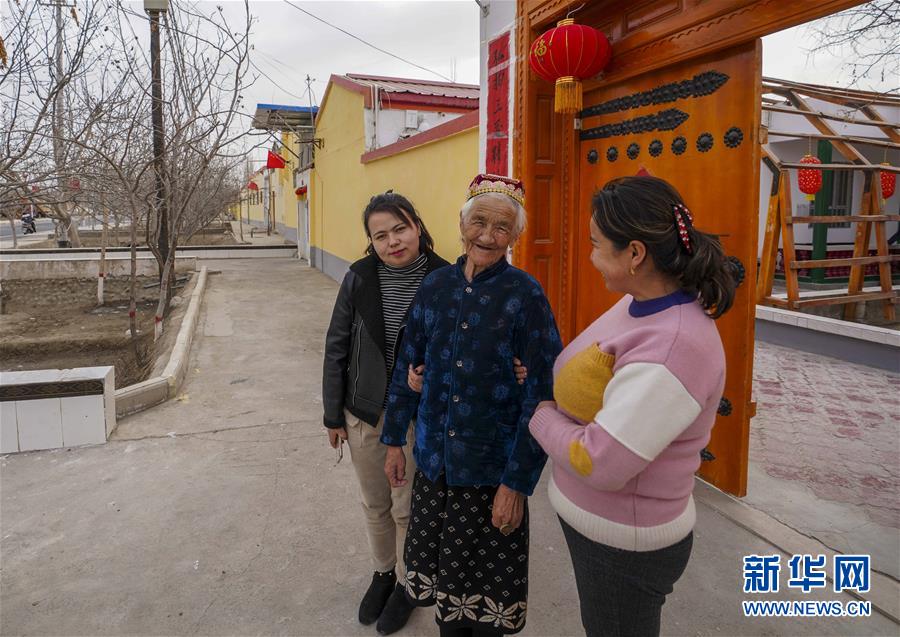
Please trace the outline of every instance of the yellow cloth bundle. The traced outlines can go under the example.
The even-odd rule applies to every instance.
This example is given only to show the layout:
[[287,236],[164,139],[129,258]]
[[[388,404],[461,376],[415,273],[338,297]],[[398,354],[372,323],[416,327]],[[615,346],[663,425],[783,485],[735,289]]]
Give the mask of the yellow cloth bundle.
[[592,421],[603,405],[603,398],[606,387],[613,375],[614,355],[605,353],[600,348],[599,344],[594,343],[574,356],[561,367],[554,381],[554,397],[559,407],[572,416],[586,423]]

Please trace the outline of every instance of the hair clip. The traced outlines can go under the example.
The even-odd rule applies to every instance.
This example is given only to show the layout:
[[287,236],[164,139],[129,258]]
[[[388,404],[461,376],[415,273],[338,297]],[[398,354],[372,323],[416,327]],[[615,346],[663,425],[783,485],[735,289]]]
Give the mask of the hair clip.
[[673,204],[673,209],[676,225],[676,230],[680,240],[685,249],[689,254],[693,254],[693,252],[687,227],[693,224],[693,219],[691,214],[687,207],[682,204]]

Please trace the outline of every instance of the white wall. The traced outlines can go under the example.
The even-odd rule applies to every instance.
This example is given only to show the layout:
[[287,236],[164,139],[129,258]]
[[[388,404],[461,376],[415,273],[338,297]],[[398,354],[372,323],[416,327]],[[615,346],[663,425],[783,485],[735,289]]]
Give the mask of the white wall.
[[487,78],[488,46],[491,40],[508,31],[510,32],[509,93],[509,145],[508,154],[509,162],[507,174],[511,174],[513,154],[512,142],[515,137],[514,122],[514,107],[516,66],[517,62],[515,54],[516,32],[515,28],[516,4],[515,0],[487,0],[488,16],[482,15],[480,22],[480,91],[481,95],[479,121],[479,171],[484,172],[486,164],[487,104]]
[[[373,109],[364,109],[365,135],[365,148],[366,152],[381,148],[405,138],[427,130],[461,116],[461,113],[426,111],[415,111],[417,124],[416,128],[407,128],[406,123],[407,110],[382,108],[378,110],[377,125]],[[386,106],[389,94],[381,93]]]
[[[100,257],[99,253],[86,253],[69,259],[66,254],[61,258],[53,258],[61,255],[53,255],[49,258],[24,259],[16,255],[5,255],[0,264],[0,280],[29,280],[83,278],[97,278],[99,273]],[[105,270],[105,277],[123,277],[130,276],[131,260],[129,253],[116,252],[106,255]],[[136,258],[136,276],[159,276],[158,262],[153,255],[141,255]],[[175,263],[176,273],[193,272],[197,270],[197,257],[178,254]]]

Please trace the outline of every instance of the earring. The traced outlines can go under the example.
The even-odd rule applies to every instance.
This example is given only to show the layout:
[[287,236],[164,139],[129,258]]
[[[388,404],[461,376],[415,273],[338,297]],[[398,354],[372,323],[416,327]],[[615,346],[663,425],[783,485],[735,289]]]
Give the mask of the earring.
[[629,271],[631,276],[633,276],[635,275],[635,271],[634,267],[631,267]]

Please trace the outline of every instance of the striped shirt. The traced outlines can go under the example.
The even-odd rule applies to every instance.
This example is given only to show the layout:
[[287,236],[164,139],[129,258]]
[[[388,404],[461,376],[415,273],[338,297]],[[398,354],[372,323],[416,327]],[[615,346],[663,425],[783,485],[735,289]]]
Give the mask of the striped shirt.
[[[395,346],[398,334],[402,325],[408,309],[427,271],[427,255],[423,252],[417,259],[410,264],[400,268],[391,266],[379,261],[377,266],[377,270],[381,292],[385,331],[386,370],[390,380],[395,358]],[[386,390],[385,401],[386,405],[387,394]]]

